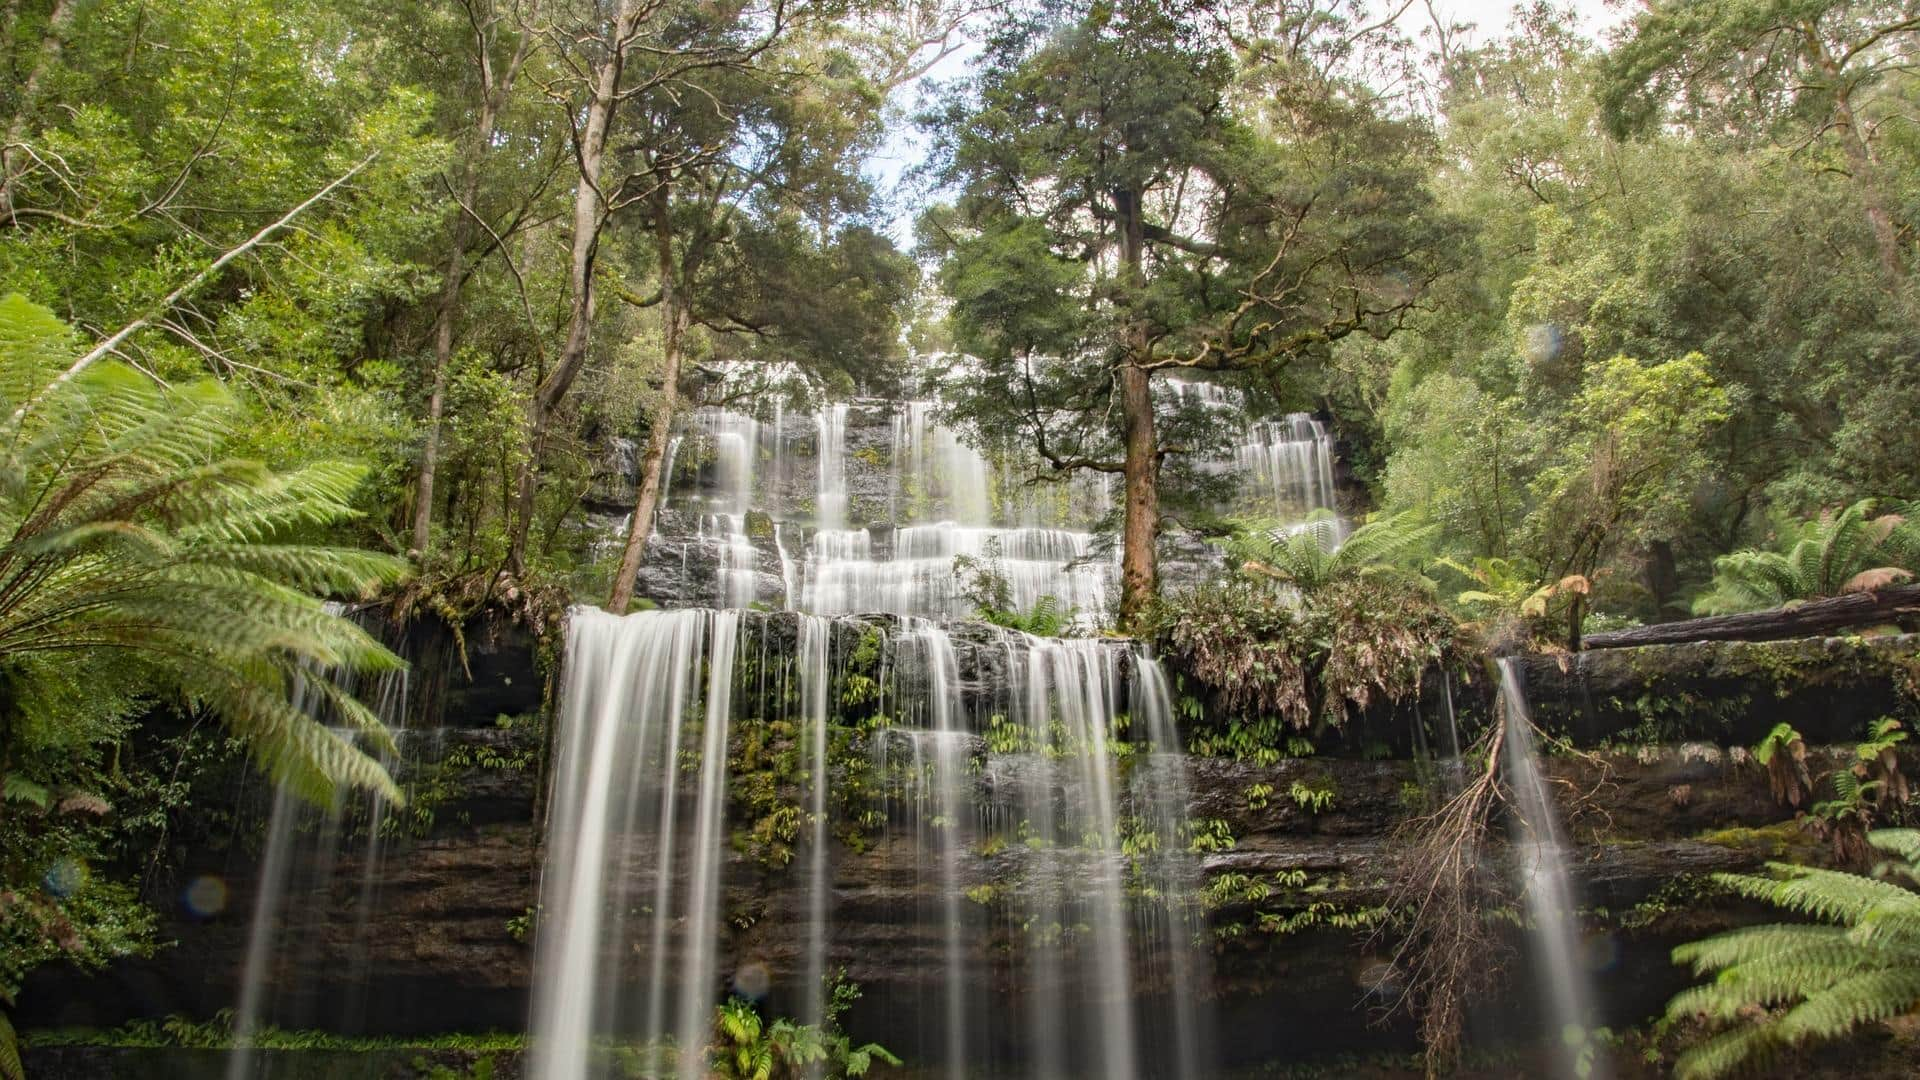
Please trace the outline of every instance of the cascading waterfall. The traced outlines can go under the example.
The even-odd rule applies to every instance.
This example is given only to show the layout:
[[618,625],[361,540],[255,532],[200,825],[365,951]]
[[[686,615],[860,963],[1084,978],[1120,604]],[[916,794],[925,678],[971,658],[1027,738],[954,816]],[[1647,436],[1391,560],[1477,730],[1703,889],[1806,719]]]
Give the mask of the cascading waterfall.
[[1014,609],[1031,610],[1043,596],[1052,596],[1061,609],[1096,616],[1106,610],[1112,564],[1091,559],[1092,535],[1063,529],[972,527],[949,522],[893,529],[891,558],[877,558],[872,534],[867,530],[821,531],[813,537],[799,608],[829,614],[876,612],[957,616],[969,613],[955,573],[955,559],[964,555],[1005,580]]
[[800,674],[799,690],[804,709],[805,734],[807,739],[809,809],[812,820],[808,857],[807,961],[805,970],[803,1022],[818,1025],[824,1020],[826,1000],[825,968],[831,883],[827,858],[828,825],[827,810],[829,727],[831,619],[805,614],[800,617],[799,650]]
[[1242,480],[1243,493],[1261,513],[1275,515],[1284,521],[1302,521],[1313,511],[1338,509],[1333,472],[1334,440],[1323,423],[1306,413],[1291,413],[1279,420],[1239,421],[1247,406],[1244,395],[1235,388],[1178,379],[1164,383],[1175,401],[1235,419],[1231,426],[1238,426],[1228,455],[1210,463],[1212,471],[1234,475]]
[[1250,425],[1245,440],[1235,447],[1236,462],[1241,474],[1262,488],[1273,512],[1298,519],[1314,509],[1331,508],[1336,504],[1332,468],[1333,449],[1331,437],[1321,422],[1303,413],[1293,413],[1281,421],[1265,421]]
[[[883,634],[886,726],[871,737],[892,801],[886,832],[923,875],[909,919],[939,962],[905,976],[923,988],[913,1011],[928,1038],[901,1051],[943,1075],[1062,1075],[1084,1067],[1106,1077],[1204,1077],[1196,991],[1204,974],[1186,909],[1195,867],[1183,847],[1185,778],[1162,673],[1136,646],[1097,639],[1046,639],[1006,630],[960,649],[948,626],[922,617],[892,622],[851,621],[841,633]],[[610,1039],[659,1054],[658,1066],[691,1078],[725,985],[727,925],[721,873],[727,851],[729,728],[790,714],[801,763],[796,792],[808,821],[792,870],[804,917],[793,925],[796,961],[774,984],[806,1023],[822,1017],[834,935],[831,833],[836,619],[812,615],[756,616],[747,636],[742,612],[693,609],[616,616],[581,608],[571,614],[536,947],[531,1076],[559,1080],[610,1074],[594,1049]],[[796,693],[776,688],[744,711],[735,704],[746,671],[788,671]],[[982,934],[1002,934],[1009,961],[981,947]],[[994,1008],[992,987],[1004,985],[1018,1009]],[[1135,744],[1135,766],[1123,771],[1116,741]],[[975,668],[1000,672],[989,693]],[[1158,841],[1128,848],[1146,832]]]
[[[622,618],[584,607],[571,612],[549,833],[555,841],[542,875],[532,1025],[531,1076],[560,1078],[596,1075],[611,1067],[590,1057],[590,1041],[617,1031],[659,1050],[671,1035],[679,1046],[703,1047],[717,959],[718,875],[737,612],[701,610],[647,612]],[[625,970],[628,912],[650,911],[640,1001],[624,1000],[635,973]],[[687,794],[695,803],[694,825],[682,844],[680,814]],[[697,1053],[682,1055],[680,1075],[699,1076],[704,1064]],[[682,757],[697,750],[700,764],[690,793]]]
[[1519,810],[1513,828],[1518,873],[1530,921],[1530,954],[1550,1011],[1555,1049],[1562,1055],[1558,1075],[1589,1080],[1598,1077],[1589,1042],[1590,1004],[1594,999],[1590,975],[1580,956],[1577,915],[1557,814],[1539,766],[1534,729],[1526,701],[1523,678],[1513,657],[1499,660],[1500,698],[1505,717],[1503,764]]
[[[871,914],[842,920],[835,909],[876,900],[835,887],[850,850],[839,843],[841,748],[863,746],[875,788],[859,818],[881,863],[909,876],[884,917],[918,958],[868,1003],[920,1038],[895,1050],[932,1075],[1205,1077],[1196,859],[1186,849],[1186,776],[1163,673],[1139,647],[1118,640],[1045,638],[952,620],[972,614],[955,562],[966,558],[1006,585],[1005,604],[1030,611],[1043,599],[1099,619],[1115,577],[1112,555],[1062,519],[1079,495],[1007,496],[1016,479],[936,421],[932,402],[907,402],[876,435],[874,406],[829,405],[813,413],[814,475],[789,450],[784,406],[766,421],[715,407],[693,413],[681,452],[696,480],[679,486],[676,526],[698,532],[662,553],[686,566],[690,550],[717,553],[713,595],[727,610],[692,608],[615,617],[584,607],[570,614],[537,926],[530,1077],[563,1080],[610,1074],[614,1047],[652,1059],[653,1070],[697,1077],[715,1009],[728,991],[767,1000],[807,1024],[829,1015],[829,987]],[[777,796],[800,824],[789,832],[791,893],[767,878],[787,937],[752,957],[730,883],[747,825],[729,819],[729,755],[777,737],[794,764]],[[746,612],[774,588],[760,583],[777,558],[789,614]],[[891,453],[887,485],[854,484],[850,465]],[[849,528],[857,512],[890,510],[893,523]],[[812,486],[812,513],[791,513]]]
[[934,421],[934,402],[910,400],[895,417],[893,442],[894,486],[891,520],[899,522],[947,516],[964,522],[985,523],[991,515],[987,460],[951,429]]
[[815,512],[815,525],[824,531],[845,529],[848,509],[846,466],[846,431],[848,408],[847,403],[835,403],[827,406],[816,415],[818,444],[816,459],[818,473]]
[[[1185,989],[1201,985],[1201,959],[1191,945],[1204,930],[1204,919],[1196,905],[1186,902],[1199,878],[1196,861],[1176,843],[1157,848],[1149,864],[1149,881],[1156,894],[1168,902],[1144,908],[1149,921],[1142,934],[1152,943],[1152,954],[1165,960],[1164,978],[1171,989],[1171,1012],[1158,1014],[1147,1030],[1173,1051],[1170,1074],[1184,1079],[1207,1076],[1205,1048],[1212,1045],[1212,1036],[1196,997]],[[1141,653],[1135,655],[1130,718],[1136,732],[1145,731],[1149,751],[1134,778],[1134,805],[1152,825],[1156,838],[1180,837],[1186,827],[1189,792],[1185,755],[1174,720],[1171,694],[1165,672],[1157,660]]]

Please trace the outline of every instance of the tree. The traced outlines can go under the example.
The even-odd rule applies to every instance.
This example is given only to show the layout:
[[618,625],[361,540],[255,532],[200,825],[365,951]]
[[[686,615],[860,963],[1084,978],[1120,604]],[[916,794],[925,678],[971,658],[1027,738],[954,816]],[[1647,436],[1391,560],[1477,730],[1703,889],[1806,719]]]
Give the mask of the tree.
[[440,457],[443,418],[461,294],[469,273],[468,262],[477,233],[482,229],[497,247],[502,241],[501,230],[484,218],[479,199],[487,160],[492,153],[503,113],[510,107],[518,79],[541,40],[531,25],[541,20],[541,0],[535,0],[516,10],[513,21],[493,0],[461,0],[470,34],[468,48],[475,101],[470,133],[454,162],[455,178],[446,181],[447,194],[453,203],[444,259],[445,267],[433,321],[425,431],[417,478],[409,550],[422,559],[430,549],[436,476]]
[[552,366],[540,380],[529,409],[529,451],[518,470],[509,545],[509,570],[523,573],[535,506],[535,485],[554,417],[589,357],[597,290],[596,268],[603,231],[618,210],[640,201],[653,205],[672,196],[658,172],[660,156],[705,158],[712,151],[699,145],[639,146],[638,167],[616,175],[607,174],[608,148],[624,104],[656,94],[700,94],[699,77],[717,71],[748,69],[786,36],[796,19],[814,10],[807,3],[773,0],[765,5],[715,8],[660,0],[621,0],[613,10],[603,13],[596,3],[579,23],[546,29],[570,75],[547,90],[569,118],[579,118],[572,132],[576,181],[569,247],[568,312],[564,342]]
[[1771,904],[1815,921],[1746,927],[1674,949],[1674,962],[1691,966],[1696,976],[1714,974],[1713,981],[1678,994],[1667,1007],[1669,1021],[1701,1019],[1725,1029],[1681,1054],[1675,1074],[1688,1080],[1716,1078],[1764,1061],[1783,1048],[1844,1036],[1866,1025],[1910,1012],[1920,1004],[1920,892],[1920,831],[1888,828],[1867,834],[1869,844],[1890,856],[1879,879],[1836,871],[1773,863],[1774,877],[1718,873],[1713,880],[1742,897]]
[[[869,207],[867,186],[859,177],[858,160],[876,141],[887,88],[860,70],[835,34],[823,28],[807,33],[797,30],[749,71],[719,68],[690,77],[701,93],[676,84],[635,103],[640,163],[629,183],[648,192],[645,204],[658,290],[639,304],[658,304],[662,347],[661,394],[652,412],[629,533],[607,606],[616,613],[626,610],[662,489],[662,473],[677,411],[686,337],[696,325],[717,339],[734,336],[777,343],[783,360],[811,368],[854,366],[842,350],[848,342],[870,349],[868,363],[885,360],[911,280],[901,260],[873,259],[879,281],[853,262],[872,251],[876,233],[846,223]],[[855,275],[806,273],[836,260]],[[847,305],[848,285],[867,284]]]
[[[1321,354],[1349,334],[1392,334],[1438,271],[1448,234],[1421,182],[1420,156],[1428,143],[1419,124],[1388,116],[1363,87],[1334,78],[1289,78],[1297,52],[1278,65],[1207,26],[1208,5],[1122,4],[1069,8],[1056,21],[1010,19],[994,37],[973,101],[931,119],[944,152],[943,175],[962,190],[956,205],[923,219],[922,235],[946,256],[941,279],[952,300],[958,343],[986,366],[957,390],[957,411],[986,431],[1024,435],[1056,475],[1090,469],[1124,476],[1121,624],[1132,625],[1156,589],[1162,458],[1151,385],[1155,373],[1179,369],[1204,373],[1254,370],[1275,383],[1290,361]],[[1304,18],[1287,30],[1338,37],[1345,24]],[[1235,89],[1242,75],[1258,90]]]
[[[1548,446],[1543,466],[1530,483],[1533,508],[1525,522],[1528,549],[1537,553],[1547,581],[1579,580],[1588,589],[1600,570],[1621,550],[1642,550],[1674,532],[1688,515],[1694,493],[1711,462],[1703,449],[1715,427],[1728,418],[1728,396],[1703,370],[1702,358],[1696,355],[1651,365],[1620,356],[1590,371]],[[1570,617],[1570,647],[1577,647],[1587,592],[1576,592]]]
[[[1649,619],[1684,614],[1686,595],[1705,583],[1721,553],[1761,542],[1773,516],[1804,516],[1869,494],[1891,504],[1915,498],[1909,428],[1888,418],[1912,411],[1919,338],[1877,259],[1854,192],[1837,172],[1812,173],[1773,141],[1792,116],[1737,108],[1744,98],[1704,81],[1693,112],[1677,111],[1630,141],[1612,138],[1594,93],[1609,60],[1547,9],[1535,9],[1507,42],[1452,53],[1443,92],[1447,143],[1436,185],[1449,209],[1476,224],[1468,265],[1429,294],[1430,308],[1353,369],[1376,382],[1353,396],[1383,400],[1384,493],[1390,509],[1419,509],[1446,525],[1447,542],[1461,557],[1518,559],[1550,575],[1557,554],[1531,546],[1554,532],[1527,527],[1538,473],[1549,466],[1589,372],[1612,356],[1698,357],[1703,371],[1725,394],[1725,420],[1706,430],[1688,514],[1613,550],[1593,579],[1600,603]],[[1876,101],[1889,111],[1911,84],[1892,74]],[[1891,123],[1882,132],[1884,155],[1905,155],[1905,143]]]
[[1662,120],[1671,101],[1681,97],[1694,113],[1751,110],[1763,124],[1791,126],[1790,141],[1798,150],[1819,144],[1837,146],[1869,226],[1881,265],[1895,289],[1903,289],[1907,223],[1897,214],[1876,144],[1875,93],[1909,65],[1909,45],[1920,32],[1920,15],[1907,0],[1699,0],[1652,8],[1636,16],[1630,37],[1606,57],[1599,92],[1608,125],[1619,136]]

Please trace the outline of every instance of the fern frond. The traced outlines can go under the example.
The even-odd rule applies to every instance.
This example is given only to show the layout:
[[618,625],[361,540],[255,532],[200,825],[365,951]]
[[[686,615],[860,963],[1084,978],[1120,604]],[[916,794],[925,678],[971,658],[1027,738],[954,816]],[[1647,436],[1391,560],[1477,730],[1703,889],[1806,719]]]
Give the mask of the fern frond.
[[20,1055],[17,1034],[4,1007],[0,1007],[0,1080],[26,1080],[26,1072]]
[[1908,967],[1859,972],[1810,995],[1805,1002],[1790,1010],[1776,1022],[1787,1039],[1793,1042],[1809,1038],[1829,1039],[1846,1034],[1861,1026],[1903,1014],[1920,1005],[1920,968]]
[[1714,1080],[1766,1062],[1779,1047],[1778,1035],[1766,1026],[1752,1025],[1723,1032],[1687,1050],[1676,1060],[1675,1073],[1677,1080]]
[[[1920,1009],[1920,895],[1886,881],[1824,869],[1770,864],[1777,877],[1722,873],[1714,879],[1737,895],[1770,903],[1826,923],[1748,927],[1674,949],[1674,961],[1692,966],[1696,975],[1718,971],[1712,981],[1677,994],[1668,1005],[1668,1018],[1698,1016],[1735,1025],[1687,1051],[1678,1061],[1677,1076],[1717,1077],[1752,1064],[1780,1046],[1844,1035],[1858,1027]],[[1868,843],[1903,860],[1893,868],[1912,877],[1920,847],[1920,831],[1883,830],[1868,834]]]
[[1736,874],[1715,874],[1713,880],[1744,898],[1770,903],[1798,913],[1852,926],[1878,912],[1920,911],[1920,896],[1889,883],[1839,871],[1769,863],[1770,868],[1787,876],[1778,879]]
[[1868,834],[1867,841],[1872,847],[1891,854],[1897,858],[1912,863],[1920,863],[1920,829],[1906,828],[1890,828],[1876,830]]
[[0,440],[0,661],[32,659],[33,676],[84,685],[89,666],[106,653],[137,654],[192,698],[213,708],[266,769],[309,798],[328,799],[339,784],[367,787],[397,800],[392,781],[361,746],[390,752],[391,738],[373,713],[335,684],[313,695],[311,712],[291,699],[306,670],[348,674],[393,671],[401,662],[358,626],[322,605],[319,596],[365,597],[400,578],[404,563],[390,556],[305,543],[301,535],[356,517],[353,498],[367,471],[353,462],[321,462],[286,473],[220,454],[232,430],[244,422],[244,405],[213,378],[165,386],[120,363],[97,363],[73,380],[46,389],[70,360],[71,337],[52,314],[14,295],[0,300],[0,399],[37,402]]

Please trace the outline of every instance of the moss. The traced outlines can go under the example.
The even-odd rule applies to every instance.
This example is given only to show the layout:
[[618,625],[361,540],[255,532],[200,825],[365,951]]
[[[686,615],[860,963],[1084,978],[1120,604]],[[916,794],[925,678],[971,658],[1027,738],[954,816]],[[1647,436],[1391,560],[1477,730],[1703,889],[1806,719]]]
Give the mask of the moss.
[[1758,827],[1739,826],[1704,833],[1695,838],[1702,842],[1739,851],[1756,851],[1764,853],[1768,858],[1778,859],[1796,855],[1804,856],[1818,847],[1817,841],[1796,821],[1788,820]]

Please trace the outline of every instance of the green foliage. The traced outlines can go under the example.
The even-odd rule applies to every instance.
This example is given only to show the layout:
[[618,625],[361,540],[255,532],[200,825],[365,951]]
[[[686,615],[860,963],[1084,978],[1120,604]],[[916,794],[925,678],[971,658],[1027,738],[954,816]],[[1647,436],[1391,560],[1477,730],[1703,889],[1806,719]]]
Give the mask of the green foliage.
[[1217,818],[1193,819],[1188,825],[1189,838],[1188,851],[1198,853],[1211,853],[1233,849],[1236,842],[1228,822]]
[[[302,534],[354,517],[350,500],[365,471],[350,464],[324,462],[282,474],[250,461],[215,456],[245,413],[226,389],[209,379],[166,389],[118,362],[101,363],[35,399],[67,337],[50,314],[15,295],[0,301],[0,409],[19,411],[0,478],[0,571],[10,583],[0,604],[0,675],[9,683],[15,714],[7,718],[8,742],[36,748],[59,738],[60,717],[42,712],[79,691],[95,695],[128,673],[120,658],[132,658],[146,676],[209,708],[248,742],[261,766],[316,802],[330,796],[336,785],[366,786],[398,803],[400,794],[379,764],[320,717],[356,732],[370,748],[393,751],[386,729],[370,710],[313,669],[378,673],[400,662],[351,621],[325,609],[313,592],[362,597],[398,577],[401,563],[373,553],[306,542]],[[318,707],[301,707],[300,695],[313,695]]]
[[1920,562],[1920,525],[1896,515],[1871,516],[1873,500],[1859,500],[1836,513],[1831,510],[1787,530],[1780,539],[1781,550],[1742,550],[1717,558],[1712,589],[1695,601],[1694,610],[1702,614],[1718,614],[1776,607],[1800,601],[1883,587],[1911,580]]
[[1812,790],[1813,784],[1806,761],[1807,748],[1799,732],[1789,724],[1784,722],[1776,725],[1753,749],[1754,760],[1768,771],[1770,786],[1775,799],[1789,806],[1799,806]]
[[822,1025],[802,1025],[783,1018],[767,1023],[752,1004],[736,996],[717,1008],[711,1061],[716,1075],[741,1080],[784,1080],[816,1075],[836,1078],[865,1076],[876,1061],[898,1066],[903,1062],[877,1043],[854,1046],[839,1026],[839,1017],[861,996],[857,986],[838,976],[832,984]]
[[1344,725],[1349,707],[1364,710],[1379,699],[1400,700],[1416,690],[1427,668],[1447,657],[1460,631],[1455,621],[1440,608],[1417,576],[1396,563],[1432,533],[1430,528],[1402,518],[1365,524],[1338,551],[1328,552],[1312,534],[1244,533],[1234,545],[1243,562],[1228,579],[1168,596],[1153,611],[1146,627],[1171,663],[1209,690],[1215,710],[1189,718],[1192,750],[1272,762],[1284,751],[1302,757],[1288,742],[1316,720],[1333,727]]
[[1296,779],[1289,784],[1288,796],[1300,810],[1312,815],[1324,814],[1333,807],[1337,794],[1330,780],[1323,779],[1314,783]]
[[1335,532],[1337,520],[1330,510],[1315,511],[1302,526],[1291,528],[1244,525],[1227,544],[1228,554],[1246,574],[1267,578],[1311,595],[1336,584],[1389,575],[1405,575],[1407,565],[1418,558],[1438,532],[1438,527],[1406,514],[1372,518],[1341,539]]
[[1883,830],[1869,834],[1870,845],[1888,856],[1876,878],[1814,868],[1771,863],[1775,877],[1732,874],[1715,875],[1715,882],[1740,896],[1778,906],[1815,922],[1747,927],[1674,949],[1674,962],[1691,966],[1696,975],[1714,974],[1713,981],[1678,994],[1668,1006],[1668,1020],[1699,1018],[1724,1029],[1681,1055],[1676,1074],[1691,1080],[1723,1076],[1763,1061],[1783,1047],[1836,1038],[1920,1007],[1920,892],[1920,831]]
[[[370,750],[395,750],[381,719],[324,672],[381,673],[397,669],[401,661],[314,593],[361,598],[398,578],[398,560],[312,541],[312,534],[356,517],[351,500],[366,470],[326,461],[285,472],[221,454],[248,414],[223,386],[207,378],[165,387],[118,361],[100,362],[64,382],[54,377],[73,361],[70,335],[50,313],[16,294],[0,300],[0,410],[5,412],[0,478],[0,807],[0,997],[10,1003],[29,969],[59,958],[89,969],[151,949],[154,920],[130,887],[106,877],[99,867],[143,838],[154,841],[153,861],[192,782],[178,778],[193,746],[190,732],[166,781],[120,762],[142,712],[169,709],[216,718],[278,782],[317,802],[345,787],[365,787],[401,803],[402,796]],[[110,793],[124,797],[126,817],[116,823]]]

